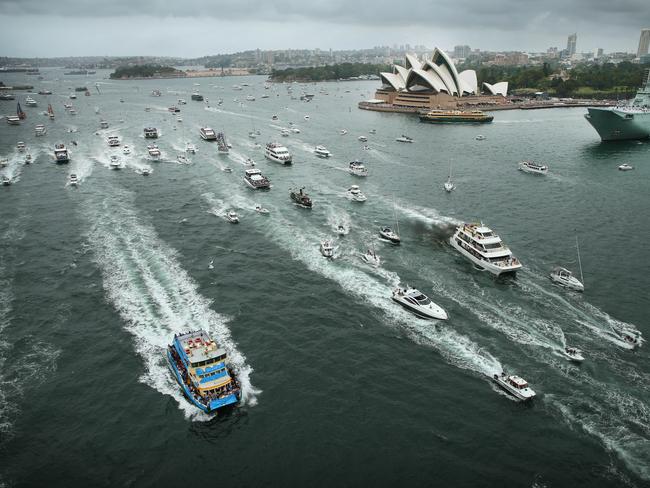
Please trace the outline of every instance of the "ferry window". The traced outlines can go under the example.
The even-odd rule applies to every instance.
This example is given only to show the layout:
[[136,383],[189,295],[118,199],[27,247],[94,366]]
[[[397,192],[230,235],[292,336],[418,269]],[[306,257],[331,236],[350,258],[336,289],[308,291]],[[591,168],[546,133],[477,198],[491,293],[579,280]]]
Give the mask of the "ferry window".
[[482,246],[486,249],[494,249],[502,247],[500,243],[493,243],[491,244],[486,244]]

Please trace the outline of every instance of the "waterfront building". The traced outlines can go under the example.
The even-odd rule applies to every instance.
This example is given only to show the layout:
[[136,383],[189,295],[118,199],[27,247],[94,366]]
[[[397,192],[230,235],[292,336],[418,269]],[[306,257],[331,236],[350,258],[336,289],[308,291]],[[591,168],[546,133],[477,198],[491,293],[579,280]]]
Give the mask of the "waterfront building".
[[646,28],[641,30],[638,48],[637,53],[637,57],[641,58],[640,57],[645,54],[648,54],[650,45],[650,28]]

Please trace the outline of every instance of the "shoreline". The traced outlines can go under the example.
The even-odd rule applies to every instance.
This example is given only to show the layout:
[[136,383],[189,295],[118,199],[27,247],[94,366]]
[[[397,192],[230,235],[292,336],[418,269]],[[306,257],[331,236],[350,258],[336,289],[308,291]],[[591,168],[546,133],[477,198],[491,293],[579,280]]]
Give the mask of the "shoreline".
[[[615,106],[615,102],[605,101],[591,101],[589,102],[562,102],[523,104],[508,104],[493,106],[476,106],[459,108],[450,108],[447,110],[458,110],[462,111],[473,110],[480,110],[486,112],[508,110],[530,110],[559,108],[598,107]],[[423,110],[415,107],[408,107],[396,106],[389,104],[375,104],[362,101],[358,103],[358,108],[364,110],[380,112],[401,113],[418,113]]]

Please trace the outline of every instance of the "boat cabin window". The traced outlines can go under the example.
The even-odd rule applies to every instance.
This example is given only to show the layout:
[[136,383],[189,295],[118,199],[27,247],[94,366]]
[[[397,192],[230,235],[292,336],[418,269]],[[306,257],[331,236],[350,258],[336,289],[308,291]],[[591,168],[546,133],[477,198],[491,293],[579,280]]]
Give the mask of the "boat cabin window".
[[492,243],[490,244],[485,244],[482,246],[486,249],[496,249],[501,248],[501,243]]

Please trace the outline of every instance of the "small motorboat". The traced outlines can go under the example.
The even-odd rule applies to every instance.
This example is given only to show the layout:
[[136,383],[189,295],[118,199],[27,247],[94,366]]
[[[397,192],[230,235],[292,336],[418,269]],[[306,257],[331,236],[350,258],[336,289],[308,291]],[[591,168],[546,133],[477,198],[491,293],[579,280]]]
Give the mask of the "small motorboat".
[[333,258],[334,254],[334,248],[331,241],[328,239],[326,239],[320,242],[320,251],[323,256],[327,258]]
[[32,155],[29,153],[28,153],[25,155],[24,164],[27,164],[25,165],[31,164],[32,160]]
[[431,299],[417,289],[409,287],[403,288],[399,287],[393,290],[392,299],[421,318],[443,320],[448,320],[448,313],[441,307],[431,301]]
[[196,153],[196,147],[190,142],[188,142],[187,141],[185,150],[187,153],[194,154]]
[[309,115],[305,115],[304,118],[305,120],[309,120],[310,118],[310,116]]
[[222,171],[226,173],[232,173],[232,168],[228,167],[224,167],[223,169],[222,167]]
[[359,136],[358,139],[360,142],[367,142],[367,140],[368,140],[366,136]]
[[255,139],[257,137],[257,133],[256,135],[255,131],[251,131],[248,133],[248,137],[252,139]]
[[396,138],[396,142],[409,143],[413,143],[414,141],[411,137],[404,135],[399,136],[401,137]]
[[187,157],[187,156],[183,154],[179,154],[178,156],[177,154],[177,161],[182,164],[190,164],[191,161]]
[[342,129],[338,132],[340,132],[340,135],[345,135],[347,134],[347,130],[346,129]]
[[480,135],[477,135],[475,139],[481,141],[486,139],[487,138],[483,135],[479,134]]
[[161,158],[161,152],[159,148],[154,144],[152,145],[147,146],[148,153],[151,160],[155,161],[159,161]]
[[131,154],[131,149],[128,145],[124,145],[123,147],[123,151],[122,151],[124,155],[128,155]]
[[560,285],[575,291],[582,292],[584,291],[584,287],[583,283],[574,276],[573,276],[572,272],[562,267],[558,267],[553,268],[553,269],[549,276],[552,281]]
[[507,392],[519,400],[524,401],[528,401],[535,397],[536,393],[532,390],[524,379],[518,376],[512,375],[507,375],[503,372],[500,374],[494,374],[493,377],[494,382]]
[[146,166],[148,167],[144,167],[140,170],[140,174],[144,176],[147,176],[151,174],[153,170],[150,167]]
[[117,156],[115,155],[111,155],[110,157],[110,161],[109,165],[111,169],[117,170],[121,169],[121,164]]
[[231,223],[235,224],[239,223],[239,218],[236,212],[232,211],[228,211],[226,214],[226,219]]
[[374,250],[368,249],[367,249],[365,253],[361,255],[361,259],[368,264],[376,268],[380,266],[381,264],[380,256],[377,255]]
[[353,185],[347,190],[346,195],[347,193],[347,198],[351,200],[352,201],[360,202],[364,202],[368,199],[367,198],[361,191],[358,185]]
[[631,165],[627,163],[622,163],[624,164],[619,165],[618,168],[621,171],[629,171],[634,169],[635,168]]
[[376,130],[375,129],[371,129],[369,132],[369,134],[373,135],[376,134]]
[[368,174],[368,170],[362,162],[356,160],[350,162],[348,168],[348,172],[353,175],[357,176],[366,177]]
[[17,143],[17,150],[20,152],[25,152],[26,148],[26,144],[22,141]]
[[341,224],[340,223],[337,227],[336,231],[339,236],[343,236],[347,234],[347,229]]
[[381,227],[379,233],[381,238],[390,242],[393,244],[399,245],[401,241],[400,236],[389,227]]
[[268,215],[270,213],[269,210],[263,207],[259,204],[258,203],[255,207],[255,211],[259,213],[264,215]]
[[69,177],[69,185],[72,186],[77,186],[79,182],[77,175],[75,173],[71,173]]
[[293,125],[290,129],[290,132],[295,133],[299,133],[301,132],[300,129],[294,126]]
[[5,175],[3,175],[2,178],[2,183],[4,186],[8,186],[12,184],[12,180],[9,176]]
[[314,152],[315,155],[322,158],[328,158],[331,156],[331,152],[324,147],[326,146],[319,145],[315,147]]
[[272,118],[272,120],[276,121],[278,120],[278,116],[276,115],[274,115],[270,118]]
[[569,361],[576,362],[583,362],[585,358],[584,357],[581,350],[577,348],[573,347],[567,347],[562,348],[561,352]]
[[521,161],[519,165],[518,169],[522,171],[527,173],[545,175],[548,171],[548,167],[545,165],[538,164],[531,161]]
[[9,161],[7,158],[3,158],[1,159],[0,160],[0,168],[6,167],[8,165]]
[[281,131],[281,136],[286,137],[288,137],[290,134],[289,129],[283,128]]
[[248,157],[244,163],[244,165],[249,166],[255,166],[255,163],[253,159],[249,157]]

